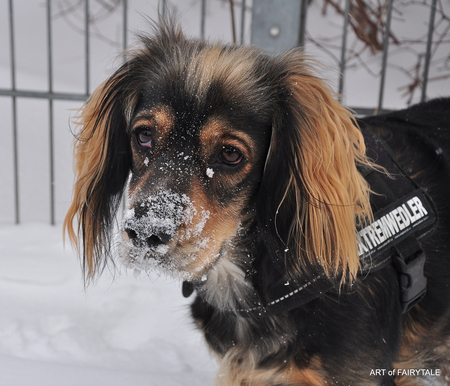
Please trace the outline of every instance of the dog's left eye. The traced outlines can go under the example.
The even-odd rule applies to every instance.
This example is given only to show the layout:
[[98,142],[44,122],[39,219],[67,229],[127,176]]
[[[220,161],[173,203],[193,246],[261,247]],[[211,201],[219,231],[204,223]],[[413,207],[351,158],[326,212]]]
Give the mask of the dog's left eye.
[[152,147],[152,135],[150,129],[147,127],[141,127],[136,130],[136,137],[139,144],[144,147]]
[[221,163],[231,166],[235,166],[239,164],[243,159],[243,156],[241,152],[235,148],[231,146],[223,146],[218,158]]

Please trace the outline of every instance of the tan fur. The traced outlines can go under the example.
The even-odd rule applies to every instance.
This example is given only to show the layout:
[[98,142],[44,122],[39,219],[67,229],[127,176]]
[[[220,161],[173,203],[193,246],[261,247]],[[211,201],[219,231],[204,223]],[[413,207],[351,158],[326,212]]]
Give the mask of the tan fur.
[[[369,186],[357,169],[357,164],[370,165],[365,155],[365,147],[363,138],[351,113],[337,102],[327,84],[314,74],[313,70],[298,53],[288,54],[285,60],[291,61],[291,72],[287,79],[288,85],[298,105],[296,119],[300,133],[296,141],[292,141],[292,152],[297,155],[295,167],[291,171],[292,176],[287,189],[295,192],[299,214],[291,228],[291,238],[294,242],[304,240],[304,245],[300,243],[296,245],[299,256],[305,256],[313,264],[318,262],[329,276],[342,275],[342,281],[355,278],[359,268],[359,259],[356,241],[357,237],[357,225],[365,222],[371,215],[371,209],[369,201]],[[299,175],[306,193],[298,186],[295,174]]]
[[[103,261],[102,253],[105,242],[105,228],[99,219],[99,214],[93,212],[90,203],[101,201],[104,197],[100,197],[99,190],[96,188],[103,170],[108,167],[106,163],[106,154],[108,146],[108,118],[111,112],[112,106],[110,102],[115,96],[113,90],[115,84],[125,75],[125,69],[101,84],[82,107],[75,122],[80,128],[75,138],[74,151],[75,166],[74,171],[76,181],[74,187],[73,200],[63,223],[63,231],[68,233],[70,242],[77,248],[81,249],[77,239],[81,239],[84,260],[83,261],[86,279],[90,280],[94,277]],[[131,106],[136,105],[137,97],[136,93],[130,93],[123,103],[125,107],[125,115],[130,119]],[[74,229],[74,221],[78,215],[78,223],[77,230]],[[83,229],[87,230],[83,235]]]
[[[231,206],[225,208],[212,205],[204,194],[199,181],[194,180],[191,189],[189,197],[198,212],[207,207],[210,214],[202,231],[197,240],[191,240],[190,243],[194,245],[206,239],[208,240],[207,247],[199,252],[197,257],[188,265],[184,269],[199,278],[207,272],[214,264],[220,256],[222,248],[230,239],[236,235],[240,223],[239,208]],[[179,245],[181,246],[180,251],[183,255],[185,246],[182,241]],[[181,225],[179,232],[183,232],[186,225]],[[186,226],[193,228],[197,224],[193,223]]]
[[251,355],[247,352],[237,359],[238,354],[238,350],[230,350],[222,361],[214,386],[256,386],[279,385],[319,386],[324,386],[326,383],[325,375],[322,369],[319,357],[314,357],[310,360],[308,368],[300,369],[296,366],[291,359],[287,360],[284,366],[277,367],[266,369],[259,369],[255,368],[254,360]]
[[[397,369],[404,370],[410,370],[408,369],[418,370],[423,369],[432,371],[440,370],[441,374],[440,376],[429,376],[423,377],[415,375],[396,375],[395,380],[396,386],[425,386],[432,385],[441,386],[448,385],[448,380],[450,376],[450,360],[448,357],[445,363],[434,363],[429,360],[431,356],[435,357],[436,353],[432,349],[431,352],[422,351],[414,353],[410,360],[404,361],[394,363],[394,369],[397,373]],[[448,345],[446,348],[446,354],[448,351]],[[433,383],[427,382],[433,380]]]
[[241,131],[233,130],[230,124],[219,118],[214,117],[209,119],[201,130],[199,135],[200,141],[203,145],[202,150],[205,156],[211,154],[214,146],[225,144],[239,148],[243,147],[245,152],[248,157],[252,158],[256,152],[255,145],[250,135],[247,134]]
[[186,85],[198,87],[189,89],[195,95],[202,95],[213,80],[222,80],[225,90],[233,90],[237,87],[243,90],[254,87],[254,78],[253,67],[254,61],[253,57],[255,51],[251,48],[247,47],[240,47],[239,50],[235,50],[231,47],[225,47],[222,45],[212,45],[203,49],[196,57],[192,58],[187,71]]
[[[67,232],[72,245],[77,246],[77,233],[79,237],[81,223],[84,221],[87,228],[98,228],[102,225],[95,221],[95,218],[92,212],[81,213],[82,207],[86,202],[91,194],[96,195],[96,190],[90,192],[87,190],[91,182],[95,183],[99,176],[99,172],[102,168],[106,167],[105,162],[106,150],[108,145],[107,138],[104,133],[106,116],[99,123],[97,115],[98,107],[105,95],[106,90],[105,86],[107,82],[105,82],[98,87],[90,98],[81,109],[76,124],[82,127],[81,131],[77,136],[74,148],[75,168],[75,173],[76,180],[74,188],[74,198],[64,221],[63,227]],[[93,237],[93,233],[89,233],[84,236],[83,240],[88,271],[92,276],[95,270],[94,251],[97,241]],[[77,215],[83,217],[78,220],[78,230],[76,233],[73,227],[73,223]]]
[[[423,369],[434,370],[438,369],[442,372],[440,377],[434,377],[437,382],[438,378],[443,384],[446,384],[446,380],[450,379],[450,358],[447,356],[450,349],[450,340],[442,340],[442,332],[446,327],[445,321],[434,325],[426,320],[420,322],[409,316],[405,324],[402,340],[402,344],[396,361],[394,364],[394,369]],[[408,376],[398,376],[396,380],[397,386],[422,386],[424,383],[420,381],[420,377]]]

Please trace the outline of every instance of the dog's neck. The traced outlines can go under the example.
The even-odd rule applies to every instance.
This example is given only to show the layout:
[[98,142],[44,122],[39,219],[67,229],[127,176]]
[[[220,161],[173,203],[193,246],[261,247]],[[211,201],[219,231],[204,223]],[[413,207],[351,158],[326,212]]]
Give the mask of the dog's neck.
[[208,303],[213,306],[224,311],[236,311],[237,309],[253,307],[259,302],[259,298],[252,284],[250,276],[250,272],[252,268],[252,254],[245,250],[241,250],[236,247],[239,243],[230,242],[222,248],[221,255],[217,263],[208,273],[202,282],[197,288],[198,295]]

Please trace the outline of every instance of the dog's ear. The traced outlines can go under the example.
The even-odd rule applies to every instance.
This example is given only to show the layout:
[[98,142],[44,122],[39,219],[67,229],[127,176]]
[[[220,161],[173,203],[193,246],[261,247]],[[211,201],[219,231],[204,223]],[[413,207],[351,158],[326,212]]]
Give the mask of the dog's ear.
[[[105,266],[106,258],[109,254],[110,242],[114,218],[122,197],[122,193],[128,177],[131,165],[131,153],[127,130],[129,118],[138,96],[130,78],[130,63],[127,63],[105,82],[99,86],[81,109],[76,124],[81,128],[75,135],[74,155],[75,163],[75,176],[74,197],[64,222],[64,228],[67,232],[73,245],[78,245],[83,259],[83,271],[87,280],[92,279],[96,273]],[[78,221],[78,229],[74,231],[74,221],[76,217]]]
[[[83,260],[83,267],[86,280],[92,279],[106,264],[110,251],[113,223],[132,164],[131,148],[128,133],[130,120],[146,85],[151,84],[160,75],[169,76],[164,65],[167,53],[173,51],[175,46],[185,39],[174,18],[168,17],[151,24],[155,34],[151,37],[144,35],[140,36],[141,46],[125,52],[127,61],[107,80],[99,86],[82,108],[76,123],[80,128],[75,137],[75,146],[74,150],[76,183],[74,189],[74,198],[64,222],[64,229],[68,234],[73,246],[78,244]],[[78,225],[74,228],[74,222],[77,217]]]
[[357,169],[358,165],[371,166],[365,155],[364,140],[352,115],[334,99],[333,91],[314,72],[313,67],[302,55],[294,51],[282,57],[283,68],[279,81],[278,110],[273,114],[272,137],[258,199],[260,220],[268,236],[266,240],[271,254],[289,271],[295,276],[312,267],[320,266],[330,278],[343,282],[356,276],[359,266],[357,243],[357,224],[365,222],[371,215],[368,185]]

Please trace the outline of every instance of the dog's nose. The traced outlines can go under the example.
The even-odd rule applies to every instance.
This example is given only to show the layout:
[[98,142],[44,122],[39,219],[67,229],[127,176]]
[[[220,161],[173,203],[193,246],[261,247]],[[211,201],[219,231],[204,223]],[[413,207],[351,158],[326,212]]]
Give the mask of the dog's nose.
[[166,233],[162,232],[158,232],[158,233],[153,234],[149,237],[146,240],[147,245],[150,247],[154,246],[158,246],[169,242],[171,238],[171,236]]
[[125,231],[127,234],[127,235],[131,242],[132,241],[136,239],[137,239],[137,235],[136,231],[135,231],[132,229],[125,229]]
[[150,247],[154,247],[168,243],[172,237],[171,235],[163,231],[153,232],[149,232],[151,235],[145,238],[140,238],[135,230],[130,228],[126,228],[125,230],[131,242],[135,244],[140,240],[145,243]]

